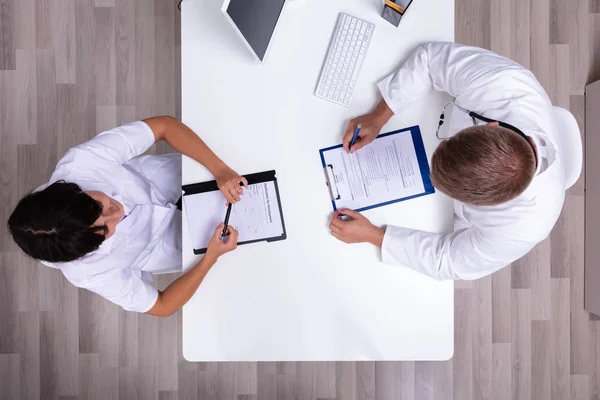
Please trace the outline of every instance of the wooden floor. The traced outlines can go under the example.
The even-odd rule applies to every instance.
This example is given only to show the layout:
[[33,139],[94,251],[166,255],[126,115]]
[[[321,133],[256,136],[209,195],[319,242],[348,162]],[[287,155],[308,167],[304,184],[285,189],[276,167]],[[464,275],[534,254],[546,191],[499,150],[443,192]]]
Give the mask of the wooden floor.
[[[600,399],[600,321],[592,320],[583,309],[584,184],[582,179],[568,194],[563,214],[550,239],[539,245],[530,255],[491,277],[468,283],[457,283],[455,292],[456,338],[454,358],[449,362],[261,363],[192,364],[181,360],[180,315],[162,319],[126,312],[87,291],[74,288],[57,272],[24,258],[3,230],[0,234],[0,399],[237,399],[418,399]],[[70,147],[109,127],[157,114],[180,115],[179,18],[175,0],[0,0],[0,220],[4,221],[21,195],[46,181],[59,157]],[[600,0],[456,0],[456,41],[492,49],[531,68],[557,105],[570,108],[582,125],[584,105],[583,84],[600,78]],[[157,284],[164,287],[170,278],[162,276]]]

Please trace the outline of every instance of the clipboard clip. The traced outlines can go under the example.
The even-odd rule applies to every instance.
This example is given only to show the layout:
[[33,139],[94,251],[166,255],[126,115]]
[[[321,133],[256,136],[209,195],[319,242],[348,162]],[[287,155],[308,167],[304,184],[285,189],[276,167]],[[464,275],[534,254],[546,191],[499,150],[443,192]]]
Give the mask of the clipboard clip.
[[332,201],[336,201],[341,199],[339,192],[335,175],[333,171],[333,164],[329,164],[324,167],[324,171],[326,179],[326,183],[328,187],[330,195]]

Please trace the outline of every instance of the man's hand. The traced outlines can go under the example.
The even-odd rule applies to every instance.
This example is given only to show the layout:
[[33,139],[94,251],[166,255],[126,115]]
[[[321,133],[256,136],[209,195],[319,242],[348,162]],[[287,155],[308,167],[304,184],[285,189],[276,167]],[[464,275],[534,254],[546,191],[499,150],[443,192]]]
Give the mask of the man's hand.
[[248,184],[247,180],[225,165],[218,172],[215,176],[219,188],[227,200],[228,203],[235,203],[240,201],[240,195],[243,194],[243,189],[242,184],[245,188]]
[[238,232],[229,225],[226,232],[226,238],[220,237],[224,227],[222,222],[216,229],[208,245],[206,256],[210,259],[215,261],[224,254],[236,249],[237,247],[238,236]]
[[[351,120],[345,132],[343,140],[343,147],[348,152],[353,152],[360,149],[373,141],[379,134],[384,125],[386,124],[393,115],[392,110],[387,106],[386,102],[382,99],[375,109],[370,113],[360,117]],[[350,149],[350,145],[355,131],[359,125],[361,129],[354,145]]]
[[[352,153],[371,143],[380,133],[383,125],[380,125],[379,121],[370,114],[368,114],[354,119],[350,121],[343,138],[343,147],[347,152]],[[353,146],[350,149],[350,144],[354,135],[355,131],[359,125],[361,129]]]
[[[333,236],[346,243],[358,243],[367,242],[373,244],[378,247],[382,246],[385,230],[374,225],[365,217],[361,214],[352,210],[346,209],[341,209],[334,212],[331,219],[329,227]],[[349,220],[342,220],[342,214],[350,218]]]

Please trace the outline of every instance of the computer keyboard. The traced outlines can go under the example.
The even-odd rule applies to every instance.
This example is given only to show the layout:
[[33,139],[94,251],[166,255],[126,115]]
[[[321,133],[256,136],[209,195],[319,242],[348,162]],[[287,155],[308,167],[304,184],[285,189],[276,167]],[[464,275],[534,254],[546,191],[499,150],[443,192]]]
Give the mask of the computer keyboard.
[[353,91],[373,33],[375,25],[345,13],[340,13],[316,90],[314,95],[348,107],[352,99]]

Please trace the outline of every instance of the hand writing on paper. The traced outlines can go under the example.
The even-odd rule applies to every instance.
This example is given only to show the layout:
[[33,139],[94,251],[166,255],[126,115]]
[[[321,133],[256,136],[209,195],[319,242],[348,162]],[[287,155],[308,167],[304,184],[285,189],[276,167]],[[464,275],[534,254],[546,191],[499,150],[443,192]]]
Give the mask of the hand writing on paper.
[[[346,243],[358,243],[367,242],[373,244],[378,247],[382,246],[385,230],[375,226],[365,217],[361,214],[352,210],[346,209],[341,209],[334,212],[330,221],[329,227],[333,236]],[[346,220],[342,218],[342,214],[350,218]]]
[[[394,114],[385,101],[382,99],[372,112],[363,116],[351,120],[345,132],[343,139],[343,148],[348,152],[354,152],[371,143],[380,133],[382,128]],[[356,141],[350,150],[350,145],[355,131],[359,124],[361,128]]]
[[[354,152],[369,144],[378,136],[381,131],[382,126],[368,114],[351,120],[345,132],[343,139],[343,148],[348,152]],[[350,148],[350,144],[352,140],[355,131],[359,124],[361,128],[354,145]]]
[[207,251],[205,256],[215,261],[221,256],[237,248],[238,232],[230,226],[228,226],[225,237],[221,237],[224,226],[222,222],[216,229],[208,245]]
[[243,194],[243,187],[247,187],[248,183],[246,179],[238,174],[230,168],[225,166],[215,175],[217,182],[219,188],[227,200],[228,203],[235,203],[241,200],[240,196]]

